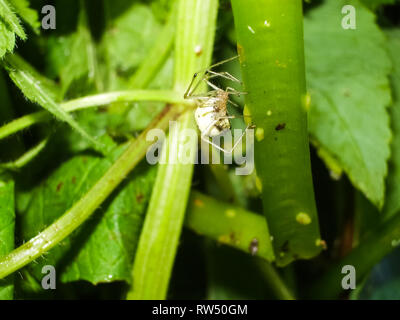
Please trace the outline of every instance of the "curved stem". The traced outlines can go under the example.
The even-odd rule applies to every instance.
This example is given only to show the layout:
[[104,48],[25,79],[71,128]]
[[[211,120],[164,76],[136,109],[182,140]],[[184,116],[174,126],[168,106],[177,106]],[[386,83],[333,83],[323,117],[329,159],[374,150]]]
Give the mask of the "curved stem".
[[270,262],[274,260],[274,254],[266,220],[262,215],[256,214],[234,205],[215,200],[198,192],[194,191],[191,195],[187,211],[187,215],[185,225],[198,234],[206,236],[219,242],[245,252],[249,254],[253,254]]
[[[88,96],[61,103],[60,105],[65,111],[70,112],[76,111],[82,109],[107,105],[114,102],[151,101],[157,101],[175,104],[176,103],[187,105],[191,103],[189,100],[185,100],[180,94],[170,90],[134,90],[130,91],[122,91],[112,92]],[[14,120],[0,127],[0,140],[17,132],[39,123],[51,120],[52,116],[46,111],[40,111]]]
[[48,137],[47,137],[40,142],[17,159],[13,161],[2,164],[0,164],[0,168],[8,169],[13,170],[17,170],[23,167],[36,157],[45,147],[46,146],[48,141]]
[[156,117],[146,130],[142,132],[140,136],[129,144],[123,153],[96,184],[70,209],[62,216],[50,226],[33,238],[4,257],[0,258],[0,279],[3,278],[26,265],[52,248],[78,228],[99,206],[111,193],[138,163],[144,156],[148,147],[154,142],[145,140],[148,131],[154,128],[158,128],[163,130],[167,129],[170,120],[176,118],[179,114],[179,110],[173,106],[167,106],[160,115]]

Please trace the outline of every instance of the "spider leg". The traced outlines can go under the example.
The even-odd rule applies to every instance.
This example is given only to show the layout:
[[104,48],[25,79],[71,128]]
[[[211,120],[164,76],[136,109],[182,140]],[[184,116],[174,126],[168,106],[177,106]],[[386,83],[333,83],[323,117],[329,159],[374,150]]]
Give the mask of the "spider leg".
[[191,90],[192,87],[198,75],[198,73],[195,73],[193,76],[193,77],[185,93],[184,94],[184,99],[188,98],[189,97],[190,97],[194,90]]
[[232,119],[236,117],[237,116],[221,116],[223,117],[219,117],[211,123],[201,135],[201,139],[206,142],[213,146],[219,150],[225,153],[230,154],[235,150],[238,145],[242,140],[248,129],[253,128],[254,128],[254,125],[250,124],[248,125],[238,140],[234,143],[233,147],[229,150],[227,150],[214,143],[214,142],[209,140],[210,137],[207,135],[210,129],[211,128],[221,119]]
[[216,90],[211,90],[211,91],[204,93],[198,94],[194,94],[190,95],[190,97],[199,102],[198,104],[199,108],[203,102],[208,100],[211,97],[215,97],[217,92]]
[[229,103],[236,107],[239,107],[239,105],[228,99],[228,103]]
[[208,67],[208,69],[211,69],[231,61],[236,59],[240,56],[238,55],[235,56],[230,58],[229,58],[214,64]]
[[240,137],[235,143],[231,150],[226,151],[226,150],[223,152],[229,153],[229,154],[233,152],[236,148],[238,145],[242,140],[248,129],[253,128],[254,128],[254,125],[248,125],[245,130]]
[[223,90],[219,88],[215,85],[209,81],[207,80],[205,80],[208,85],[215,90]]
[[205,73],[199,81],[194,85],[195,80],[199,74],[200,73],[195,73],[189,86],[184,95],[184,97],[185,99],[189,97],[194,97],[195,95],[193,94],[197,89],[202,82],[203,81],[205,81],[210,87],[214,89],[212,91],[222,90],[219,88],[208,80],[217,77],[214,75],[210,75],[206,73]]
[[199,73],[206,72],[216,67],[231,61],[236,59],[240,56],[238,55],[235,56],[216,63],[212,65],[209,66],[209,67],[202,69],[196,73]]
[[226,87],[225,91],[229,93],[229,94],[236,95],[240,96],[241,95],[247,94],[247,92],[242,92],[238,91],[235,89],[231,87]]
[[[192,79],[184,95],[185,99],[192,96],[193,92],[195,92],[195,91],[203,80],[208,80],[215,77],[220,76],[228,79],[234,81],[241,82],[233,76],[226,72],[218,73],[210,70],[213,68],[238,58],[240,56],[236,55],[238,56],[235,56],[219,62],[199,71],[194,74]],[[199,74],[202,74],[200,73],[204,73],[204,74],[201,80],[200,80],[194,85],[195,81]],[[213,75],[209,76],[206,74],[209,73]]]
[[241,81],[229,73],[227,72],[216,72],[211,70],[207,70],[207,72],[215,76],[216,77],[220,77],[224,78],[228,80],[234,81],[240,83],[241,83]]

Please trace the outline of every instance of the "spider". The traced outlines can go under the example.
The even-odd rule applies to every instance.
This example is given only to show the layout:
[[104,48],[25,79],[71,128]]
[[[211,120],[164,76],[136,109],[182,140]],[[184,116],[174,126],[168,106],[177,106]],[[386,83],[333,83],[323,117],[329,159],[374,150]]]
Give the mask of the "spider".
[[[228,153],[232,153],[237,146],[241,141],[247,130],[254,127],[254,125],[248,125],[243,133],[230,150],[226,150],[208,139],[220,135],[231,128],[229,120],[238,117],[236,116],[229,116],[227,113],[227,104],[230,103],[236,107],[239,106],[229,99],[230,94],[239,96],[246,93],[235,90],[234,88],[228,87],[224,90],[218,87],[208,80],[218,77],[224,78],[236,82],[240,83],[242,82],[227,72],[217,72],[210,70],[213,68],[237,58],[239,56],[235,56],[210,66],[208,69],[195,73],[184,95],[184,99],[192,99],[196,101],[197,107],[195,111],[195,119],[198,127],[201,133],[201,139],[210,144],[219,150]],[[212,89],[212,90],[202,94],[193,94],[203,81],[207,83]],[[200,80],[194,85],[196,78],[203,72],[205,73]]]

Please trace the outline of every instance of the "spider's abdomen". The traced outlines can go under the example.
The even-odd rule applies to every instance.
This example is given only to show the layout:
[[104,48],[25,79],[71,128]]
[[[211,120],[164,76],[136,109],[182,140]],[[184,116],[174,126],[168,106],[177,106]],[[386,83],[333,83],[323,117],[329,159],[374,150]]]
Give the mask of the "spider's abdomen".
[[216,136],[220,134],[225,130],[230,128],[230,124],[228,119],[224,118],[225,119],[220,119],[216,121],[222,114],[215,112],[214,106],[205,106],[203,107],[198,107],[195,112],[195,119],[199,129],[203,135],[207,136],[212,137]]

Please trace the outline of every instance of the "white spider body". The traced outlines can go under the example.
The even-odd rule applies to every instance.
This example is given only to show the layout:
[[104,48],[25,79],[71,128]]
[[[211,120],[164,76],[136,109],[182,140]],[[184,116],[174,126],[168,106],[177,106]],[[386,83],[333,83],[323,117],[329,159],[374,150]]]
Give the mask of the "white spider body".
[[199,129],[203,136],[213,137],[220,135],[224,131],[230,128],[230,123],[227,117],[226,105],[228,98],[228,94],[222,90],[218,90],[215,96],[211,96],[201,101],[195,112],[195,119]]
[[[253,125],[248,125],[246,129],[230,150],[226,150],[208,139],[217,136],[221,134],[225,131],[231,128],[229,120],[236,117],[227,115],[227,104],[228,102],[236,106],[236,104],[229,100],[229,95],[234,95],[239,96],[246,93],[244,92],[240,92],[228,86],[226,90],[222,90],[211,82],[208,80],[219,77],[239,83],[242,82],[227,72],[216,72],[211,70],[212,68],[237,58],[237,56],[212,65],[209,69],[195,73],[184,95],[184,99],[192,99],[197,103],[197,108],[195,111],[195,119],[198,127],[201,133],[201,139],[224,153],[232,153],[235,148],[239,144],[246,132]],[[203,81],[214,90],[212,90],[203,94],[195,94],[196,90]],[[196,80],[199,74],[203,74],[200,80],[196,82]]]

